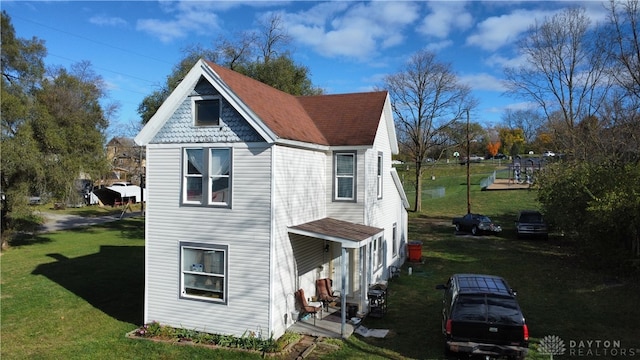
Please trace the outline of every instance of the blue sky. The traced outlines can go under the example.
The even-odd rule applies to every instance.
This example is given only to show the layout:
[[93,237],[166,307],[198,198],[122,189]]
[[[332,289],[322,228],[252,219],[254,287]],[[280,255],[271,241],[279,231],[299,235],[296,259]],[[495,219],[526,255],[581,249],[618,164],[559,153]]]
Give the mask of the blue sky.
[[108,136],[122,135],[130,124],[140,122],[136,110],[142,99],[163,84],[172,67],[183,57],[181,50],[192,43],[210,47],[219,36],[229,37],[238,32],[257,28],[260,19],[274,12],[280,12],[288,33],[293,40],[290,45],[295,62],[307,66],[311,73],[312,82],[330,94],[369,91],[380,85],[383,77],[401,70],[404,62],[415,52],[425,48],[435,51],[440,61],[449,62],[462,81],[470,86],[480,102],[473,121],[491,125],[499,124],[506,108],[518,109],[527,105],[520,100],[505,96],[501,81],[504,65],[517,64],[520,60],[513,44],[534,21],[541,21],[566,7],[578,4],[585,7],[593,22],[607,20],[603,3],[598,1],[417,1],[381,1],[367,2],[345,1],[318,2],[314,1],[252,1],[210,2],[188,1],[45,1],[41,2],[3,1],[1,6],[11,17],[17,36],[24,38],[37,37],[44,40],[48,50],[47,65],[69,66],[84,59],[90,61],[94,69],[107,83],[110,100],[120,104],[120,110],[113,120]]

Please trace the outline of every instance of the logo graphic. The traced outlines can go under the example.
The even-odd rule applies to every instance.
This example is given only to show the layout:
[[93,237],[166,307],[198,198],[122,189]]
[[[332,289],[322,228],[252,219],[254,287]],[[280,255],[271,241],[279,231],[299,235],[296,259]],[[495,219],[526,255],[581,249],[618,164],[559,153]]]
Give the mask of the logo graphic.
[[539,345],[540,353],[548,355],[564,355],[566,351],[565,344],[563,340],[559,337],[555,335],[547,335],[541,340]]

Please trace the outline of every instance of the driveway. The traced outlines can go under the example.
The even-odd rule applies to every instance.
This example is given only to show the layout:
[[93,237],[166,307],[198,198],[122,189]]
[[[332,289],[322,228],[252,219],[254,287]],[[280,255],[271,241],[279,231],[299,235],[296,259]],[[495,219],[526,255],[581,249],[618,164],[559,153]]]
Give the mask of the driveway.
[[[68,229],[85,226],[89,226],[119,220],[121,219],[120,214],[109,215],[96,217],[84,217],[76,215],[48,213],[44,213],[45,222],[38,230],[42,232],[50,232]],[[141,216],[141,211],[135,212],[128,212],[123,215],[122,218]]]

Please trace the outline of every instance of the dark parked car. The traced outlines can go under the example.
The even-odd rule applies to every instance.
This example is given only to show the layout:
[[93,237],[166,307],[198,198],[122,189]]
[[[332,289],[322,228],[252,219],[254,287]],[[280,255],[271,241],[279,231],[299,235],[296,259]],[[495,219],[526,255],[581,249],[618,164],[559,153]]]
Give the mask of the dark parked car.
[[494,156],[490,155],[492,154],[487,154],[485,158],[486,159],[505,159],[508,157],[504,154],[502,153],[498,153]]
[[522,210],[517,215],[515,223],[517,237],[520,238],[528,236],[533,237],[540,237],[548,240],[548,226],[544,219],[543,215],[539,211],[531,210]]
[[438,285],[435,289],[444,290],[442,316],[442,331],[444,338],[444,348],[446,356],[455,355],[476,355],[488,357],[506,357],[510,359],[524,359],[528,351],[529,333],[525,320],[516,298],[516,294],[503,278],[497,276],[476,274],[455,274],[448,281],[446,285]]
[[501,226],[493,223],[490,218],[484,215],[469,213],[461,217],[453,218],[452,223],[455,227],[456,232],[465,231],[469,231],[474,235],[478,235],[481,233],[498,233],[502,231]]

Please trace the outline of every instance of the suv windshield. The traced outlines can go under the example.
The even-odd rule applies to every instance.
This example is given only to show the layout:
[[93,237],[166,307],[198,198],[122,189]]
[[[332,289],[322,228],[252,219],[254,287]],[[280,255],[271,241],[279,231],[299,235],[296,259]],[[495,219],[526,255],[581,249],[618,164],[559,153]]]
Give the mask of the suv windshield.
[[495,323],[510,325],[515,325],[522,324],[522,318],[516,300],[512,298],[502,297],[493,297],[485,295],[472,295],[468,296],[459,296],[452,313],[452,319],[462,321],[473,321]]
[[519,220],[519,222],[526,223],[542,223],[543,221],[543,217],[539,214],[529,213],[527,214],[522,214]]

